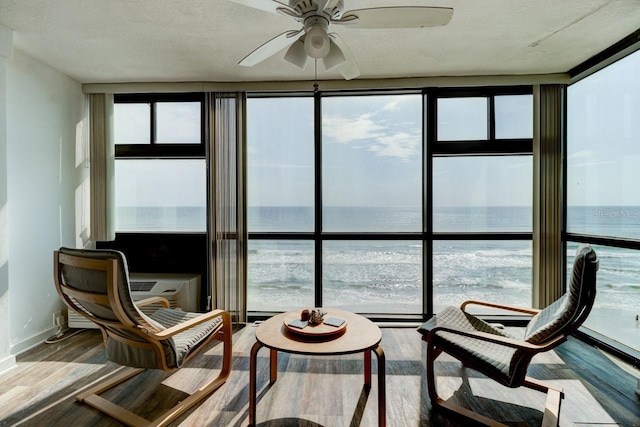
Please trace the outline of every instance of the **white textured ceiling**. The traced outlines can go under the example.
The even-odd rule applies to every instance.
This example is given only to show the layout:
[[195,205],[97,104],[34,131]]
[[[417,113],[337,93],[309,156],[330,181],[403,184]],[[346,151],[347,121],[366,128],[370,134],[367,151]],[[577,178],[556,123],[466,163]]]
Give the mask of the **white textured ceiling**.
[[[311,79],[314,67],[301,70],[283,60],[284,51],[249,69],[236,64],[252,50],[283,31],[301,27],[293,19],[250,8],[227,0],[0,0],[0,24],[14,30],[14,47],[65,73],[82,83],[200,81],[224,82]],[[340,33],[353,52],[361,71],[360,79],[369,78],[488,75],[547,74],[565,72],[640,28],[640,0],[345,0],[345,10],[383,6],[416,5],[454,7],[453,17],[448,26],[405,30],[366,30],[332,26],[332,30]],[[327,73],[320,66],[318,79],[341,79],[337,72]]]

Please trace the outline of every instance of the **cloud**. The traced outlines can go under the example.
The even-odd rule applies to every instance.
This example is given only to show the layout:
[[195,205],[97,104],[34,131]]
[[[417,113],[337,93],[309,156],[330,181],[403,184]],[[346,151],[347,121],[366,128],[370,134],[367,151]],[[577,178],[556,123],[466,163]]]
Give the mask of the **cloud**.
[[421,141],[420,137],[403,132],[402,132],[391,135],[382,136],[375,139],[376,143],[368,148],[375,152],[377,156],[384,156],[397,157],[405,161],[406,161],[418,154]]
[[[373,152],[378,156],[396,157],[406,161],[420,152],[421,137],[418,130],[416,134],[411,134],[405,131],[394,131],[387,120],[374,118],[381,112],[397,110],[399,103],[396,99],[389,102],[376,111],[360,115],[353,118],[341,116],[323,116],[323,132],[325,136],[341,144],[347,144],[365,140],[366,144],[353,145],[353,148],[363,148]],[[406,129],[416,125],[413,123],[403,123],[402,128]]]
[[370,117],[374,114],[369,113],[353,118],[330,116],[323,117],[323,130],[324,134],[340,143],[347,143],[359,140],[374,138],[384,135],[381,131],[385,128],[377,124]]

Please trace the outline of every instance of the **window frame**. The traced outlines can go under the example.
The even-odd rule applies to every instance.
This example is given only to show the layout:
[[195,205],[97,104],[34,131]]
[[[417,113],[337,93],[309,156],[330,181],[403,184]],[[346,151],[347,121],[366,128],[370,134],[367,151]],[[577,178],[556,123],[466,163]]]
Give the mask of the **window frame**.
[[[495,97],[503,95],[533,95],[533,86],[508,86],[504,87],[443,88],[429,88],[417,90],[374,90],[307,93],[248,93],[248,98],[314,96],[314,181],[314,231],[310,232],[248,232],[248,240],[308,240],[314,242],[314,304],[322,307],[323,279],[323,242],[344,240],[379,241],[413,240],[422,244],[423,261],[422,268],[422,312],[408,315],[385,313],[363,313],[372,320],[381,321],[406,320],[420,321],[433,316],[433,242],[437,240],[533,240],[533,232],[502,232],[496,233],[474,232],[433,232],[433,179],[431,175],[434,157],[464,156],[533,155],[533,138],[511,139],[495,139]],[[422,170],[422,230],[414,232],[322,232],[322,98],[334,97],[389,95],[422,94],[422,109],[423,131],[421,148]],[[474,97],[487,97],[490,111],[488,139],[479,141],[437,141],[437,98]],[[256,310],[248,313],[249,320],[258,320],[273,316],[273,312]]]
[[[426,160],[425,171],[433,171],[433,159],[437,157],[468,156],[496,156],[533,155],[533,138],[511,139],[495,139],[495,97],[502,95],[533,95],[533,86],[509,86],[504,87],[442,88],[431,88],[425,90],[426,116]],[[438,127],[437,104],[439,98],[451,98],[455,97],[488,97],[488,140],[438,141]],[[425,243],[426,256],[425,261],[433,260],[434,253],[433,242],[451,240],[470,240],[474,241],[487,240],[533,240],[533,230],[529,232],[433,232],[433,178],[431,174],[425,183],[427,188],[426,199],[426,225],[430,237]],[[426,262],[425,267],[425,319],[431,317],[434,313],[433,298],[433,262]],[[531,193],[533,198],[533,187]]]
[[[630,238],[580,232],[568,232],[568,179],[566,171],[568,170],[568,111],[569,106],[568,97],[569,88],[574,84],[596,74],[607,67],[637,52],[640,48],[638,41],[639,30],[607,49],[600,54],[588,60],[569,71],[572,78],[571,83],[564,88],[565,108],[562,120],[565,125],[563,139],[565,143],[562,148],[562,167],[565,172],[563,176],[563,194],[562,239],[563,247],[562,264],[563,268],[562,275],[566,289],[566,278],[568,273],[567,260],[567,247],[569,243],[587,244],[640,251],[640,238]],[[637,364],[640,359],[640,351],[615,340],[601,332],[582,327],[578,331],[579,336],[589,342],[632,364]],[[625,55],[619,56],[622,51],[626,51]]]
[[[150,128],[150,137],[149,144],[118,144],[114,141],[116,159],[121,158],[206,158],[206,152],[205,135],[206,135],[205,93],[151,93],[147,94],[114,94],[114,104],[150,104],[149,124]],[[182,144],[156,143],[156,104],[164,102],[198,102],[200,106],[201,131],[199,144]]]
[[[533,95],[533,86],[510,86],[508,87],[485,87],[463,88],[435,88],[426,90],[428,107],[427,111],[434,128],[434,132],[430,139],[433,146],[431,153],[435,156],[460,155],[528,155],[533,153],[533,138],[516,138],[502,139],[496,138],[495,96],[516,95]],[[438,140],[437,124],[438,104],[438,99],[453,98],[479,98],[487,98],[487,112],[488,138],[480,140],[458,140],[454,141],[444,140]]]

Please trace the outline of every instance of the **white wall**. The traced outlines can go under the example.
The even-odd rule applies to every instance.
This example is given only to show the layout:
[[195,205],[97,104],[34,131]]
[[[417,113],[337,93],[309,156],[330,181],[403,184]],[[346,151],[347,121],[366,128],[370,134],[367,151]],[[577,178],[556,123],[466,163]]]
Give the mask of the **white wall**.
[[12,59],[7,61],[6,83],[7,149],[7,196],[9,257],[8,262],[9,327],[11,353],[16,354],[42,341],[55,332],[52,315],[64,306],[57,294],[53,282],[52,253],[58,246],[76,246],[76,190],[89,173],[83,160],[83,133],[85,102],[80,83],[15,49]]
[[[7,208],[7,137],[6,104],[6,64],[12,55],[13,43],[12,39],[13,33],[7,28],[0,25],[0,325],[9,325],[9,293],[8,270],[8,254],[9,250]],[[11,355],[10,348],[9,329],[5,327],[0,327],[0,373],[15,364],[15,358]]]

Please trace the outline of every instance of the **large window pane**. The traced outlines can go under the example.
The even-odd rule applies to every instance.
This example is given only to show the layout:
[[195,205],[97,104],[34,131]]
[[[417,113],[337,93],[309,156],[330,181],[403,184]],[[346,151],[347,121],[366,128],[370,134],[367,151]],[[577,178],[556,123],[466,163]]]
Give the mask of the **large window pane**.
[[306,241],[278,240],[250,240],[248,248],[248,268],[247,301],[249,311],[287,311],[314,306],[314,242]]
[[528,156],[483,156],[481,157],[459,157],[435,158],[433,162],[433,177],[434,231],[439,232],[530,232],[532,228],[532,158]]
[[116,231],[169,231],[202,232],[206,231],[206,164],[204,159],[174,159],[170,160],[152,159],[137,160],[119,159],[115,163],[115,185]]
[[437,101],[437,139],[441,141],[484,140],[488,140],[488,99],[484,97],[465,97],[463,98],[439,98]]
[[[640,352],[640,324],[638,318],[640,314],[640,251],[593,245],[600,263],[597,275],[597,288],[595,304],[584,326]],[[578,244],[574,243],[567,243],[567,280],[570,280],[573,262]]]
[[[459,306],[463,301],[471,299],[489,301],[526,307],[532,307],[532,243],[528,241],[433,241],[433,273],[434,313],[448,305]],[[473,310],[480,313],[489,312],[487,308],[479,309],[474,305]]]
[[323,99],[322,134],[323,225],[323,231],[378,232],[421,231],[422,179],[422,99],[420,95],[395,95],[391,96],[369,96],[335,97]]
[[416,314],[422,311],[422,245],[420,241],[324,241],[323,246],[323,305],[327,307],[335,307],[357,312],[370,313],[409,313]]
[[640,238],[640,192],[637,187],[640,180],[640,80],[640,52],[637,52],[568,87],[567,160],[567,184],[568,232],[603,235],[626,238]]
[[197,102],[158,102],[156,105],[156,143],[179,144],[201,144],[201,103]]
[[533,138],[533,95],[503,95],[495,97],[495,138],[500,139]]
[[114,143],[123,145],[132,144],[151,144],[151,139],[150,135],[151,123],[150,104],[146,103],[116,103],[114,106]]
[[284,231],[313,231],[314,227],[313,207],[314,203],[314,144],[313,121],[313,98],[250,98],[247,102],[247,108],[248,214],[249,232]]

